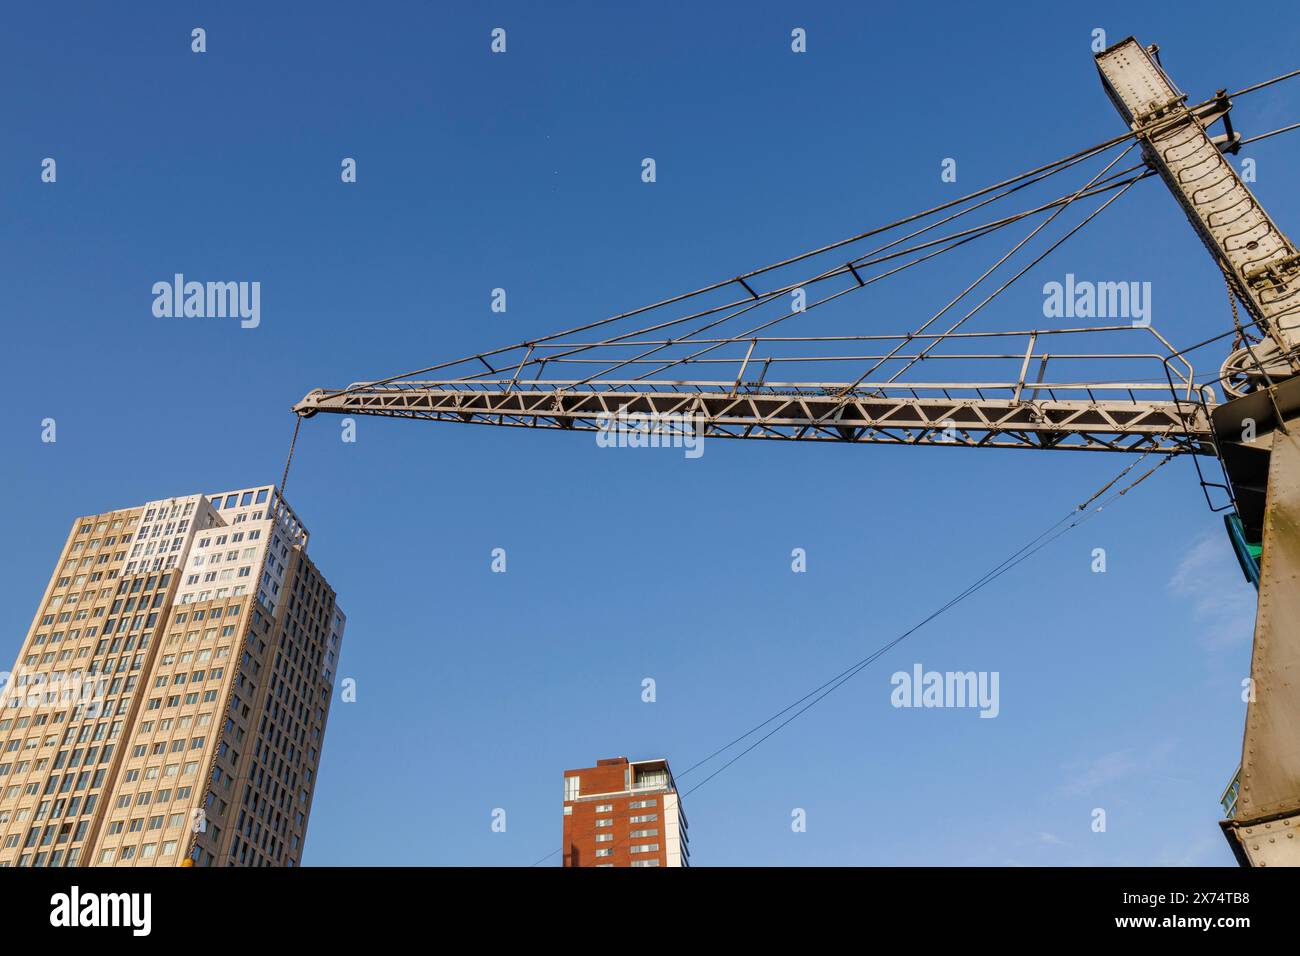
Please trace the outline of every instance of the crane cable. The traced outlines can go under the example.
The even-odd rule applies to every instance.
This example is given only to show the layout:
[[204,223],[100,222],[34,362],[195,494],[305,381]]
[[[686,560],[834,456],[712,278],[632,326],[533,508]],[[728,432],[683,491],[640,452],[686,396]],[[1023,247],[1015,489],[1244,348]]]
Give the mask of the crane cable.
[[[748,738],[801,704],[808,703],[698,783],[682,793],[683,797],[699,789],[854,677],[921,628],[1092,517],[1139,485],[1176,456],[1169,452],[1152,467],[1090,510],[1090,506],[1152,454],[1154,448],[1146,451],[1074,508],[948,601],[897,637],[872,652],[811,691],[676,775],[678,779],[685,777]],[[529,867],[536,867],[564,850],[563,846],[532,863]]]
[[[690,767],[679,776],[685,776],[713,759],[819,692],[824,691],[809,703],[703,780],[691,787],[686,794],[697,790],[788,724],[928,623],[977,592],[1063,535],[1102,511],[1105,507],[1126,494],[1170,461],[1175,455],[1167,454],[1151,468],[1090,511],[1087,507],[1149,455],[1149,450],[1072,511],[980,578],[973,584],[896,638],[871,653],[828,681],[726,745]],[[1059,527],[1073,515],[1079,515],[1065,527]]]
[[295,415],[295,423],[290,445],[279,490],[279,494],[283,498],[289,472],[300,428],[303,418],[301,415]]
[[[1104,178],[1098,185],[1079,194],[1062,197],[1022,212],[885,254],[890,249],[996,201],[1044,180],[1098,153],[1100,149],[1081,152],[1062,160],[953,201],[958,204],[967,199],[975,198],[1007,183],[1020,182],[976,204],[891,241],[842,265],[805,279],[740,300],[713,307],[593,343],[575,343],[559,353],[541,358],[533,357],[535,350],[550,341],[603,325],[674,302],[686,300],[699,294],[729,284],[724,282],[577,328],[554,333],[535,340],[502,347],[472,356],[333,391],[332,395],[345,395],[360,389],[378,387],[429,372],[457,366],[476,359],[486,365],[485,357],[525,348],[529,350],[520,362],[507,364],[500,370],[487,365],[487,371],[463,377],[458,381],[471,381],[512,369],[516,378],[525,366],[574,361],[568,357],[591,349],[621,344],[636,345],[635,337],[734,308],[734,312],[701,328],[706,330],[770,302],[783,293],[842,274],[852,273],[862,286],[887,278],[1020,220],[1070,203],[1077,199],[1118,188],[1125,189],[1134,182],[1155,175],[1155,170],[1147,169],[1130,177],[1145,164],[1141,163]],[[942,246],[936,250],[888,271],[863,280],[856,271],[864,266],[882,263],[933,246]],[[744,274],[738,279],[745,279],[784,265],[889,229],[908,220],[900,221],[806,254]],[[1240,147],[1299,129],[1299,122],[1241,140],[1236,145]],[[807,311],[857,289],[851,288],[808,303],[803,311]],[[662,344],[667,345],[692,343],[700,328]],[[690,364],[692,356],[665,362],[656,372],[681,364]],[[1232,95],[1240,95],[1292,76],[1288,74]],[[727,344],[745,340],[747,332],[720,343]],[[941,211],[944,206],[918,214],[915,218],[922,218],[934,211]],[[638,381],[654,373],[648,372],[637,376]],[[757,327],[762,330],[776,322]],[[1116,143],[1128,137],[1120,136]],[[1051,168],[1048,173],[1039,172]]]
[[[824,253],[955,207],[1000,189],[1035,177],[1046,178],[1132,138],[1149,135],[1169,120],[1158,120],[1147,126],[1117,136],[963,196],[847,238],[700,288],[613,316],[550,334],[534,340],[518,343],[369,382],[359,383],[329,393],[335,395],[347,394],[361,388],[372,388],[474,361],[486,362],[486,358],[523,348],[531,349],[537,344],[602,326],[668,305],[684,301],[738,282],[748,290],[755,299],[759,299],[745,280]],[[1300,75],[1298,70],[1270,78],[1226,95],[1230,98],[1245,95]],[[1191,112],[1221,101],[1217,96],[1190,107]],[[1242,142],[1253,142],[1296,127],[1285,127]]]
[[[758,298],[730,303],[622,334],[599,342],[573,344],[564,351],[539,359],[528,356],[514,367],[516,377],[525,365],[576,362],[570,356],[591,350],[619,345],[659,345],[628,359],[589,359],[605,368],[569,385],[583,385],[671,346],[698,344],[697,336],[775,300],[779,296],[838,275],[854,274],[857,284],[808,302],[804,306],[679,358],[658,360],[656,368],[638,375],[633,380],[643,380],[679,365],[690,364],[701,356],[724,346],[750,340],[755,333],[764,331],[788,319],[805,314],[819,306],[899,273],[1028,217],[1053,208],[1062,208],[1081,196],[1091,196],[1119,188],[1121,192],[1137,181],[1155,174],[1150,171],[1113,182],[1116,177],[1134,171],[1130,169],[1102,180],[1110,185],[1098,185],[1082,193],[1062,198],[1019,213],[885,254],[880,254],[902,242],[935,228],[971,210],[967,210],[899,238],[854,260],[802,281],[764,292]],[[637,337],[732,308],[733,312],[660,343],[636,341]],[[936,245],[941,247],[886,271],[864,278],[856,271],[865,266],[878,264]],[[472,381],[497,372],[481,372],[458,381]]]
[[[1056,210],[1043,222],[1036,227],[1000,259],[986,272],[939,313],[916,331],[921,332],[980,283],[1061,214],[1077,199],[1094,188],[1120,159],[1134,148],[1135,144],[1130,146],[1099,173],[1086,185],[1077,190],[1062,202],[1052,204],[1057,206]],[[1028,267],[981,303],[961,320],[963,322],[995,297],[1008,286],[1044,258],[1123,194],[1140,176],[1124,183],[1123,188],[1112,196],[1081,223],[1062,237]],[[866,285],[868,281],[874,281],[885,276],[875,276],[870,280],[859,279],[859,284],[805,306],[803,310],[792,311],[747,330],[733,337],[733,341],[743,340],[758,332],[764,331],[784,321],[807,311],[809,307],[817,305],[836,297],[856,291]],[[673,360],[666,360],[656,368],[640,375],[637,379],[643,379],[655,374],[659,374],[678,365],[720,348],[727,343],[714,344],[691,353],[687,356]],[[622,362],[585,378],[577,384],[583,384],[617,369],[628,363]],[[695,329],[677,342],[688,342],[692,336],[699,333],[702,329]],[[851,385],[845,388],[842,395],[862,381],[869,372],[861,376]],[[901,342],[887,357],[892,358],[905,345]],[[914,265],[928,257],[923,257],[903,267]],[[938,251],[943,252],[955,247],[957,243]],[[715,322],[702,328],[706,329],[720,323]],[[926,351],[933,347],[935,343],[926,347]],[[638,358],[650,353],[643,352]],[[878,368],[882,361],[872,368]],[[650,351],[660,351],[656,348]]]

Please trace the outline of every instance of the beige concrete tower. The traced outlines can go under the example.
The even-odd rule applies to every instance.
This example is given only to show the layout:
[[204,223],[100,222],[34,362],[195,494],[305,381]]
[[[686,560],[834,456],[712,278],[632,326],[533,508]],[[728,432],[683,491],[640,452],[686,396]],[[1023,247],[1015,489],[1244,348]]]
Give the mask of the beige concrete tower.
[[0,866],[297,865],[301,858],[345,620],[331,588],[306,555],[308,532],[271,485],[207,495],[189,495],[75,520],[14,668],[0,691]]

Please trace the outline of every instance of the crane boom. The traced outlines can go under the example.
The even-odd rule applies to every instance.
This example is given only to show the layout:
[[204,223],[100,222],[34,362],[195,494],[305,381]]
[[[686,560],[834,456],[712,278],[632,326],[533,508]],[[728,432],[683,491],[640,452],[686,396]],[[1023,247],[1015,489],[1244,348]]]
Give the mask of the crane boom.
[[582,386],[564,382],[516,382],[505,380],[405,382],[384,386],[357,385],[341,392],[312,392],[293,410],[306,418],[320,412],[514,426],[600,431],[628,423],[633,427],[693,428],[702,437],[836,441],[887,444],[926,444],[1124,452],[1213,453],[1208,415],[1198,403],[1136,399],[1102,401],[1028,398],[951,397],[955,389],[990,390],[1000,387],[893,385],[894,396],[882,389],[842,395],[843,384],[740,386],[723,382],[655,383],[604,380]]

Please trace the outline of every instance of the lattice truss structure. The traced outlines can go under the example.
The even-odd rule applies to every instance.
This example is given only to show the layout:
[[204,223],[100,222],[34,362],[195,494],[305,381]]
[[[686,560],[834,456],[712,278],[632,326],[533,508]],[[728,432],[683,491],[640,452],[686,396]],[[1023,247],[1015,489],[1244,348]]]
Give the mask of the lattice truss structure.
[[[293,409],[303,418],[321,412],[571,430],[624,429],[665,436],[684,430],[711,437],[1213,454],[1210,413],[1215,403],[1214,378],[1198,383],[1191,362],[1154,327],[1125,319],[1096,324],[1034,322],[987,332],[980,321],[998,318],[994,302],[1142,181],[1163,171],[1150,152],[1178,156],[1209,141],[1214,157],[1243,143],[1235,133],[1209,139],[1205,128],[1226,115],[1231,102],[1222,94],[1204,103],[1134,120],[1132,132],[895,222],[647,306],[545,336],[376,381],[312,392]],[[903,331],[888,329],[871,300],[872,290],[916,270],[930,271],[925,288],[937,299]],[[972,280],[942,268],[958,251],[963,260],[976,251],[983,257]],[[1235,344],[1244,352],[1265,336],[1238,325]]]

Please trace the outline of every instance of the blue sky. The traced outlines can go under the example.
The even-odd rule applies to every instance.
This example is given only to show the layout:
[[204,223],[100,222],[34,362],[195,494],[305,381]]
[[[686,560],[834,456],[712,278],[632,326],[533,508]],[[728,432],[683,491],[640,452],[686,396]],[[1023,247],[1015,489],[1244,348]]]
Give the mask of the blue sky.
[[[1229,19],[1213,4],[1089,4],[1087,14],[1014,3],[995,13],[967,4],[438,4],[319,4],[290,11],[253,3],[32,6],[7,10],[0,51],[6,134],[0,157],[0,295],[5,307],[3,483],[10,545],[0,558],[0,653],[13,660],[72,518],[153,498],[278,480],[293,423],[288,408],[308,390],[397,373],[602,317],[846,236],[1123,132],[1091,64],[1091,30],[1161,44],[1165,65],[1195,101],[1293,69],[1300,25],[1280,1]],[[350,617],[339,675],[356,678],[359,700],[333,708],[304,863],[527,865],[560,845],[561,771],[609,756],[667,757],[679,771],[909,627],[1095,490],[1128,461],[1114,456],[714,441],[698,461],[671,452],[599,450],[589,436],[359,419],[356,443],[342,443],[338,418],[306,421],[286,494],[313,533],[311,549]],[[1230,863],[1215,801],[1238,761],[1253,601],[1187,460],[1180,462],[936,622],[685,801],[696,865]],[[1043,273],[990,308],[986,328],[1041,324],[1041,282],[1065,273],[1153,282],[1155,326],[1186,345],[1228,326],[1223,283],[1162,185],[1141,182]],[[262,325],[153,317],[151,285],[174,275],[262,282]],[[1001,714],[892,708],[889,675],[913,666],[1000,672]],[[873,299],[848,319],[892,332],[916,325],[970,278],[974,259]],[[1300,224],[1293,178],[1300,136],[1253,145],[1257,193],[1284,228]],[[1283,84],[1241,100],[1233,119],[1247,137],[1300,119],[1300,86]],[[489,30],[507,29],[508,53],[489,54]],[[942,158],[958,158],[958,184],[939,181]],[[342,157],[358,159],[358,183],[340,183]],[[509,312],[489,311],[492,288],[508,288]],[[808,53],[790,53],[792,28],[808,30]],[[190,52],[192,27],[207,29],[208,53]],[[658,182],[640,182],[642,157],[656,157]],[[807,550],[808,573],[790,573],[793,547]],[[57,183],[40,182],[42,158],[57,159]],[[490,573],[495,547],[507,549],[508,573]],[[1095,547],[1107,549],[1108,573],[1090,573]],[[791,832],[791,809],[807,810],[807,833]],[[1107,809],[1107,832],[1091,832],[1092,808]],[[40,442],[45,417],[57,419],[57,443]],[[656,679],[657,702],[641,702],[642,678]],[[507,810],[506,833],[491,832],[493,809]]]

